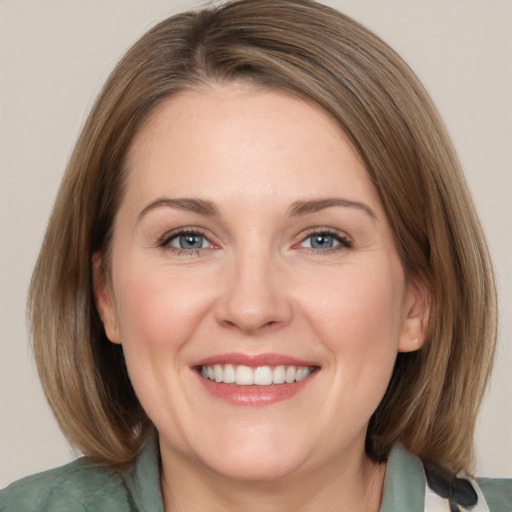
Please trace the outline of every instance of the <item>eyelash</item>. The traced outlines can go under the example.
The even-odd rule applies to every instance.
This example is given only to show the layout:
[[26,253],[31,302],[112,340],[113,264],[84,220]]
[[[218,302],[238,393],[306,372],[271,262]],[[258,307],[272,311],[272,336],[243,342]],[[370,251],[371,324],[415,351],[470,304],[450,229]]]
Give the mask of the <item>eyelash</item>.
[[[332,237],[339,245],[325,249],[309,248],[303,247],[311,254],[319,254],[323,255],[345,249],[349,249],[353,247],[352,241],[346,236],[337,230],[327,229],[317,229],[310,229],[299,243],[293,246],[300,248],[300,245],[313,236],[325,236]],[[200,252],[206,248],[192,249],[181,249],[171,246],[170,242],[175,239],[189,234],[202,237],[212,245],[205,233],[199,229],[193,228],[182,228],[177,231],[165,234],[158,242],[158,246],[174,253],[178,256],[199,256]]]
[[204,232],[196,228],[182,228],[177,231],[167,233],[162,237],[158,243],[158,246],[166,250],[170,251],[174,253],[178,256],[199,256],[201,250],[205,248],[195,249],[190,250],[188,249],[180,249],[176,247],[171,246],[170,243],[173,240],[182,236],[189,235],[193,235],[202,237],[209,241],[209,240]]
[[315,236],[325,236],[332,237],[335,241],[339,242],[339,245],[326,249],[305,248],[311,254],[319,254],[321,255],[332,254],[332,253],[340,250],[349,249],[353,247],[353,243],[347,236],[336,230],[332,229],[321,228],[319,229],[310,229],[297,245],[304,243],[308,238]]

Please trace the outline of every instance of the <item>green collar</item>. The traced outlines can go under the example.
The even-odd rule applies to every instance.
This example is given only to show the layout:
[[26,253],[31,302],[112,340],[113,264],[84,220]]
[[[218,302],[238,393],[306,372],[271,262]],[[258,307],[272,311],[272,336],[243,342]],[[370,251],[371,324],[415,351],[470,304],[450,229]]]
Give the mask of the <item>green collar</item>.
[[398,511],[419,512],[424,512],[424,498],[425,481],[424,477],[423,466],[420,460],[409,452],[400,444],[396,444],[391,451],[387,465],[383,497],[380,512],[394,512]]
[[132,499],[135,505],[134,510],[141,512],[164,512],[162,495],[160,485],[160,460],[158,443],[158,439],[156,434],[149,436],[142,446],[137,457],[135,464],[126,471],[123,475],[124,482],[130,493]]

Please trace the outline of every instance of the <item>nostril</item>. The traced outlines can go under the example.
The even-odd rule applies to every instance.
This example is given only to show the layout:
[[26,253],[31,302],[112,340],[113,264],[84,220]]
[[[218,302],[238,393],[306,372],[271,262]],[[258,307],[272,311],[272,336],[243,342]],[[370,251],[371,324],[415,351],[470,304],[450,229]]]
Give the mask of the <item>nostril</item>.
[[264,266],[261,260],[255,269],[254,258],[239,261],[244,268],[237,268],[227,283],[225,294],[220,296],[214,311],[217,321],[223,326],[231,329],[236,328],[248,334],[253,334],[259,331],[269,331],[288,324],[292,316],[292,308],[285,290],[289,288],[282,285],[280,277],[268,271],[268,261]]

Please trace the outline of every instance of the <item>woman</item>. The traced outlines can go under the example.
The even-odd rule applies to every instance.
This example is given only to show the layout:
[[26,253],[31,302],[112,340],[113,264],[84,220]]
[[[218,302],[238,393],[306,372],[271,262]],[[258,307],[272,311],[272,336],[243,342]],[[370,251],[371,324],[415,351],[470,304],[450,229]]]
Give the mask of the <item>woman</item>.
[[11,486],[0,495],[4,510],[426,510],[505,510],[512,505],[510,481],[475,481],[458,472],[471,472],[473,424],[493,358],[495,331],[495,292],[487,249],[454,152],[427,94],[401,59],[374,35],[340,13],[308,1],[253,0],[229,3],[215,9],[173,16],[150,31],[129,51],[108,80],[80,136],[58,196],[32,282],[30,308],[36,360],[46,394],[65,435],[87,458]]

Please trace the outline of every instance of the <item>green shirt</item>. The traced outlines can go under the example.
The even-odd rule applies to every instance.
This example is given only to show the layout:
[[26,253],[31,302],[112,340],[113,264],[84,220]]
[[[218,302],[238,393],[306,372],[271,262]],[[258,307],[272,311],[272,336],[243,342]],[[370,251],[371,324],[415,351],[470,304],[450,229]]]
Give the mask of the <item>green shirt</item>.
[[[160,487],[158,450],[156,442],[152,441],[144,444],[133,466],[124,471],[115,471],[81,458],[61,467],[19,480],[0,492],[0,512],[164,512]],[[447,500],[441,499],[426,486],[422,462],[400,445],[396,445],[391,452],[387,467],[383,498],[380,512],[438,512],[450,510]],[[467,510],[474,512],[512,512],[512,480],[479,479],[480,489],[486,499],[481,494],[477,505]]]

